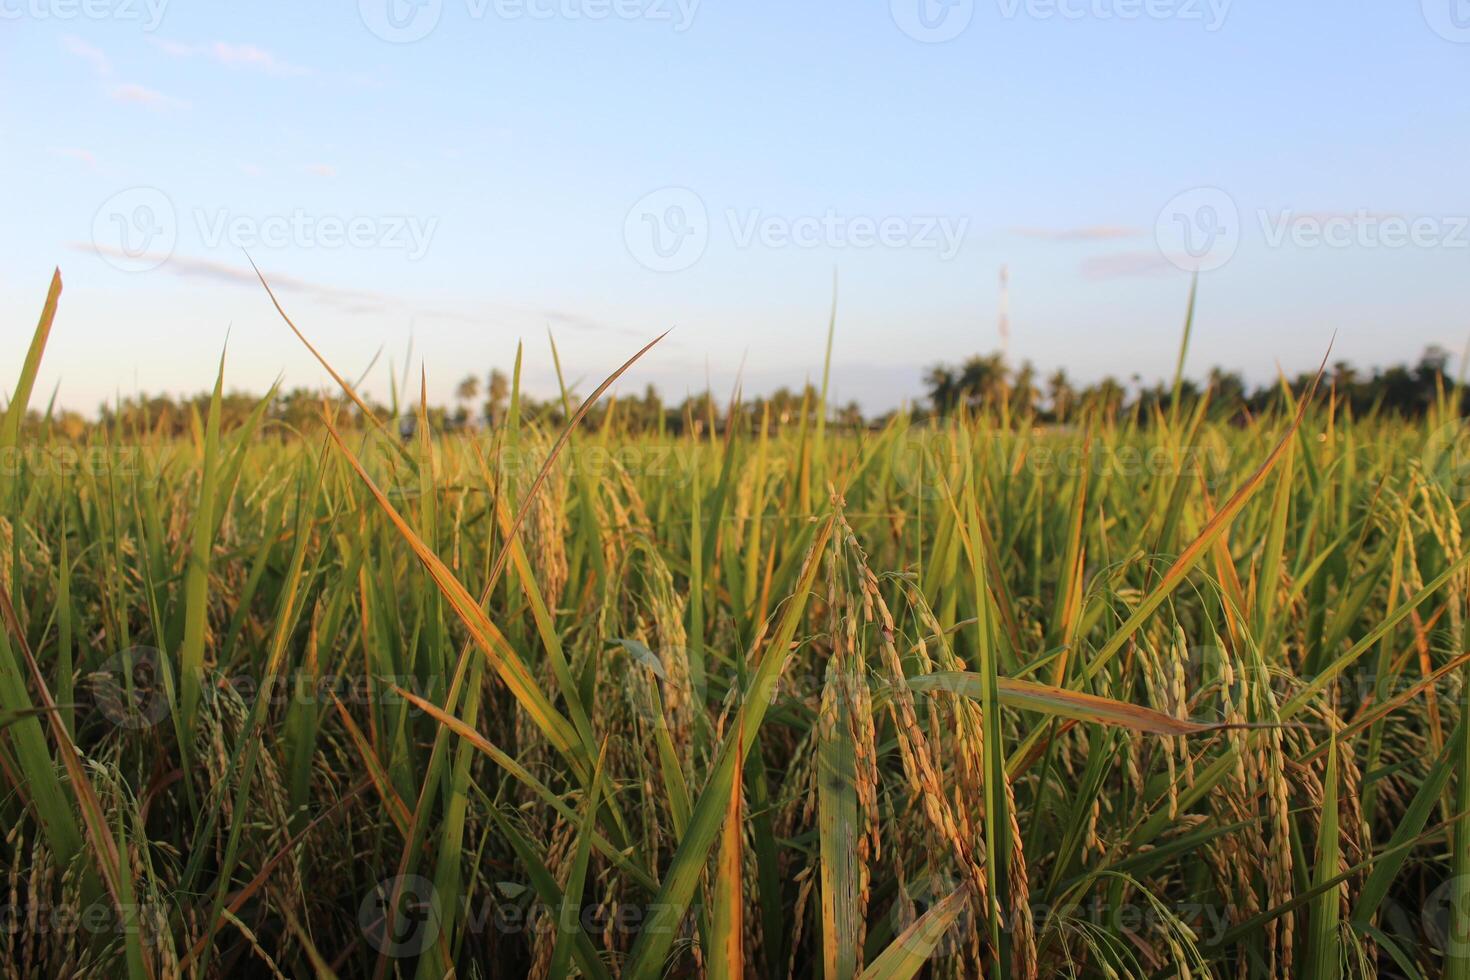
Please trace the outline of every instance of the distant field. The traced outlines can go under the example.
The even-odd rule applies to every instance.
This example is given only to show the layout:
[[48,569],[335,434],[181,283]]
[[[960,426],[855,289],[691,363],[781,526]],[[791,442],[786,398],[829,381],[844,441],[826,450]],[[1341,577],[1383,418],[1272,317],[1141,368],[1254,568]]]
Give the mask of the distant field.
[[[64,436],[30,392],[51,320],[48,312],[24,361],[0,435],[0,807],[7,911],[0,958],[7,976],[533,976],[1470,977],[1470,733],[1466,722],[1469,459],[1452,391],[1422,421],[1351,416],[1326,387],[1244,420],[1225,420],[1206,398],[1149,416],[1081,408],[1067,427],[980,410],[927,421],[900,414],[874,430],[827,428],[823,405],[778,428],[758,421],[673,434],[627,432],[614,408],[595,427],[556,429],[522,418],[516,389],[501,424],[470,436],[375,427],[337,390],[314,427],[291,433],[257,411],[222,428],[219,395],[182,440],[120,427]],[[25,340],[13,329],[5,351],[19,365]]]

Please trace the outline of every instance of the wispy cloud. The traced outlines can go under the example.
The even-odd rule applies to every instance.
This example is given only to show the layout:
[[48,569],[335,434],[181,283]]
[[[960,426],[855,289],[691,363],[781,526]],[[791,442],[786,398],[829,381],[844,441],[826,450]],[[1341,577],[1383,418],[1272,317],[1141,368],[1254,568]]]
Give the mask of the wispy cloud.
[[1089,257],[1081,263],[1081,272],[1085,278],[1096,280],[1167,275],[1176,274],[1180,271],[1178,266],[1159,251],[1138,250]]
[[1323,223],[1336,221],[1375,220],[1379,221],[1392,219],[1403,220],[1412,220],[1414,216],[1405,212],[1391,211],[1377,211],[1366,209],[1354,211],[1341,211],[1327,210],[1298,212],[1288,207],[1277,211],[1263,211],[1266,216],[1273,216],[1288,223],[1301,222],[1314,222]]
[[336,177],[338,172],[335,167],[327,164],[318,163],[307,166],[307,172],[316,176],[329,178]]
[[[259,281],[252,269],[211,260],[169,255],[134,255],[112,246],[76,242],[68,246],[76,251],[149,264],[156,263],[158,271],[188,279],[198,279],[259,288]],[[374,313],[401,306],[400,302],[386,295],[366,290],[340,287],[314,282],[283,274],[273,274],[266,277],[272,288],[279,293],[296,294],[315,302],[334,307],[348,313]]]
[[187,103],[140,84],[129,82],[113,82],[114,70],[110,60],[103,51],[74,35],[62,35],[61,45],[65,51],[89,64],[94,74],[104,82],[103,90],[107,97],[115,101],[141,105],[154,109],[166,109],[187,107]]
[[112,64],[104,52],[76,36],[68,34],[61,37],[61,45],[66,52],[89,63],[97,77],[109,77],[112,73]]
[[163,110],[187,107],[188,103],[139,84],[133,83],[122,83],[110,87],[108,94],[111,99],[119,102],[137,104],[153,109]]
[[544,310],[540,311],[531,311],[533,315],[538,314],[546,319],[550,325],[561,325],[574,330],[593,332],[611,332],[629,336],[643,336],[642,332],[627,327],[611,325],[601,320],[578,313],[558,310]]
[[173,57],[186,58],[203,57],[228,68],[250,70],[277,77],[290,77],[310,74],[310,69],[283,61],[269,51],[250,44],[237,44],[219,41],[192,44],[156,38],[149,38],[155,47]]
[[1020,227],[1012,229],[1013,233],[1022,237],[1055,242],[1085,242],[1117,240],[1140,237],[1147,233],[1143,229],[1127,226],[1103,225],[1055,229],[1033,227]]
[[77,160],[81,162],[94,172],[99,170],[98,162],[94,153],[86,149],[66,147],[54,147],[50,150],[55,155]]
[[[277,294],[292,295],[351,314],[403,313],[418,318],[484,325],[509,319],[591,332],[614,332],[642,337],[643,332],[611,325],[579,313],[496,304],[476,313],[418,306],[403,299],[374,291],[330,285],[283,274],[266,273],[266,280]],[[255,272],[247,266],[233,265],[215,260],[160,254],[133,255],[115,247],[91,243],[73,242],[68,247],[75,251],[155,266],[157,271],[186,279],[210,281],[256,289],[261,288]]]

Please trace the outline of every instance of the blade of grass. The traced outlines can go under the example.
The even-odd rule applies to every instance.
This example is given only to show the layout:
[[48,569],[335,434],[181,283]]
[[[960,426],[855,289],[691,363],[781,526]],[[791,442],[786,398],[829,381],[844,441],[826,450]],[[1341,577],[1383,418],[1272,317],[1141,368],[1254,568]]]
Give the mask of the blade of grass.
[[862,681],[834,660],[830,661],[820,714],[817,765],[819,855],[821,863],[821,892],[823,967],[827,980],[848,980],[857,974],[861,923],[858,842],[862,834],[859,823],[855,747],[851,734],[849,686]]
[[197,504],[193,520],[191,544],[185,575],[184,621],[179,656],[179,672],[181,728],[185,741],[178,747],[185,766],[193,756],[192,738],[196,727],[199,700],[204,674],[205,637],[209,604],[209,579],[216,524],[215,511],[219,473],[219,449],[224,362],[222,354],[210,402],[202,448],[203,457]]
[[898,936],[862,974],[863,980],[909,980],[921,970],[964,910],[968,896],[968,886],[962,886],[934,905]]
[[[1309,918],[1306,970],[1316,980],[1337,980],[1341,972],[1340,928],[1341,888],[1326,887],[1313,902]],[[1339,872],[1340,849],[1338,801],[1338,753],[1334,736],[1329,745],[1313,882],[1318,887],[1326,886]]]
[[[1194,540],[1178,557],[1166,572],[1159,583],[1086,665],[1084,677],[1091,679],[1105,667],[1128,640],[1176,588],[1217,538],[1225,532],[1231,521],[1262,486],[1267,477],[1287,452],[1299,429],[1316,388],[1316,380],[1307,396],[1301,399],[1294,419],[1283,437],[1261,465],[1231,496]],[[1325,359],[1316,376],[1319,380],[1325,365]]]
[[753,673],[742,702],[738,726],[727,735],[710,770],[710,776],[695,805],[688,832],[681,839],[645,923],[630,953],[627,975],[632,980],[651,980],[662,975],[665,960],[703,872],[708,854],[723,821],[733,787],[739,746],[753,745],[781,674],[790,656],[790,646],[821,563],[821,557],[836,521],[830,515],[818,528],[807,557],[806,566]]
[[714,883],[714,910],[711,920],[710,936],[709,975],[712,980],[743,980],[745,974],[743,952],[744,937],[742,880],[743,852],[742,796],[739,773],[743,772],[743,746],[736,742],[736,781],[731,793],[722,829]]
[[572,956],[580,938],[587,938],[582,925],[582,899],[588,867],[591,842],[595,826],[606,747],[605,742],[600,750],[581,820],[577,843],[559,907],[560,911],[556,929],[556,940],[548,973],[550,977],[568,976]]
[[[1104,697],[1018,679],[999,677],[997,681],[998,702],[1008,707],[1038,712],[1050,716],[1127,729],[1160,736],[1184,736],[1205,734],[1249,726],[1218,723],[1200,723],[1176,718],[1156,710]],[[937,672],[908,678],[909,687],[917,691],[955,693],[979,702],[983,699],[984,679],[980,674],[969,672]]]
[[36,378],[57,310],[62,287],[61,275],[58,267],[54,272],[37,326],[34,332],[15,387],[0,425],[0,450],[11,449],[18,444],[20,428],[25,416]]

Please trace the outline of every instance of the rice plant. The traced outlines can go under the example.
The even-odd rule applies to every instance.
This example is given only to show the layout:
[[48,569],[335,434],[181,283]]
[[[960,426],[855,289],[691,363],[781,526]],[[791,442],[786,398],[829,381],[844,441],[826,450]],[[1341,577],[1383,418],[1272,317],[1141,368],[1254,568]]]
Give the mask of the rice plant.
[[938,420],[901,412],[877,429],[828,426],[824,395],[788,427],[740,419],[658,435],[619,424],[615,381],[652,343],[567,407],[559,426],[523,416],[518,371],[504,419],[480,434],[434,432],[420,385],[410,439],[322,358],[331,385],[310,428],[271,420],[268,397],[225,425],[226,359],[184,439],[120,422],[69,436],[35,400],[33,385],[61,301],[55,278],[0,426],[0,751],[7,911],[0,962],[7,976],[626,977],[1470,977],[1470,728],[1466,721],[1467,501],[1459,390],[1444,390],[1426,421],[1351,412],[1327,385],[1283,389],[1273,409],[1228,421],[1204,398],[1145,414],[1084,405],[1066,427],[983,403]]

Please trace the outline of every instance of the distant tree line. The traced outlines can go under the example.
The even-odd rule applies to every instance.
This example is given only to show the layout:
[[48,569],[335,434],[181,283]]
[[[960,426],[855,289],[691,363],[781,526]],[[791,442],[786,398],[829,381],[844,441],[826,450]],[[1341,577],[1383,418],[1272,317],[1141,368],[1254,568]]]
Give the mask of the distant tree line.
[[[735,401],[707,390],[667,403],[652,384],[637,396],[607,397],[588,410],[582,425],[593,432],[610,423],[622,431],[677,435],[722,432],[732,417],[740,424],[776,432],[816,420],[821,399],[817,388],[809,384],[796,391],[784,386],[769,394]],[[207,416],[212,395],[207,392],[181,398],[145,394],[125,397],[100,405],[95,423],[72,411],[30,412],[28,426],[48,425],[63,435],[79,439],[94,423],[109,430],[183,436]],[[471,432],[495,427],[505,422],[512,402],[511,381],[502,371],[492,369],[483,380],[471,375],[457,383],[451,404],[429,404],[424,413],[431,430],[438,432]],[[321,424],[324,402],[330,404],[334,426],[356,430],[366,425],[360,409],[337,393],[321,389],[295,388],[274,392],[264,412],[268,432],[312,431]],[[522,420],[560,427],[581,405],[580,395],[573,391],[540,400],[521,392],[517,409]],[[365,405],[378,418],[406,436],[417,429],[420,408],[416,400],[398,399],[388,404],[363,395]],[[242,422],[261,404],[261,395],[227,391],[221,397],[221,427],[227,431]],[[853,427],[869,424],[855,401],[829,409],[829,425]]]
[[[948,416],[960,411],[1006,413],[1012,418],[1057,424],[1069,424],[1086,411],[1117,419],[1135,415],[1143,422],[1174,405],[1173,382],[1144,385],[1136,375],[1126,383],[1112,376],[1080,386],[1061,368],[1042,379],[1029,361],[1012,368],[999,353],[972,356],[958,365],[939,364],[924,372],[925,399],[910,410],[924,416]],[[730,426],[774,433],[816,423],[821,399],[819,390],[809,383],[797,391],[784,387],[758,397],[721,397],[707,390],[668,404],[651,384],[637,397],[606,398],[587,413],[583,425],[594,432],[611,423],[620,431],[674,435],[722,433]],[[1454,382],[1446,350],[1430,346],[1416,362],[1363,371],[1341,360],[1325,371],[1322,391],[1330,390],[1338,406],[1359,415],[1381,413],[1410,418],[1421,416]],[[208,414],[210,393],[181,398],[143,394],[101,405],[95,423],[72,411],[31,411],[27,427],[47,426],[71,438],[81,438],[94,423],[115,431],[184,436]],[[511,381],[502,371],[492,369],[484,377],[469,375],[456,386],[452,405],[430,405],[425,413],[432,431],[473,431],[498,426],[505,421],[512,400]],[[1283,381],[1251,387],[1240,373],[1212,368],[1202,383],[1184,378],[1178,387],[1181,406],[1193,406],[1208,392],[1213,417],[1246,418],[1280,403]],[[323,390],[295,388],[274,393],[265,411],[272,431],[306,431],[321,424]],[[522,419],[558,427],[581,405],[575,392],[541,400],[521,393],[518,406]],[[386,404],[365,400],[377,418],[394,421],[405,436],[416,429],[419,408],[415,400]],[[880,425],[894,413],[865,417],[856,401],[828,408],[828,426],[850,429]],[[243,421],[259,404],[262,396],[233,392],[222,395],[221,424],[226,430]],[[364,424],[355,405],[334,395],[331,401],[335,425],[354,429]],[[1284,382],[1295,395],[1305,391],[1315,375],[1305,372]],[[1470,411],[1470,401],[1462,393],[1461,412]]]
[[[1135,374],[1129,386],[1111,375],[1091,384],[1079,386],[1060,367],[1042,381],[1027,360],[1011,370],[1000,353],[973,356],[956,366],[941,364],[930,368],[924,376],[929,410],[941,416],[961,411],[1005,411],[1014,417],[1030,417],[1059,424],[1071,421],[1087,408],[1114,417],[1136,414],[1144,420],[1174,407],[1174,385],[1161,381],[1146,387]],[[1338,406],[1359,415],[1379,413],[1411,418],[1422,416],[1443,392],[1454,387],[1447,351],[1431,345],[1413,366],[1403,364],[1362,372],[1346,361],[1337,361],[1325,371],[1320,390],[1331,390]],[[1308,390],[1316,373],[1301,373],[1293,378],[1251,388],[1238,373],[1217,367],[1210,370],[1203,385],[1186,377],[1179,383],[1180,406],[1194,406],[1207,392],[1214,417],[1249,417],[1280,403],[1285,385],[1296,396]],[[1462,393],[1461,412],[1470,408],[1470,400]]]

